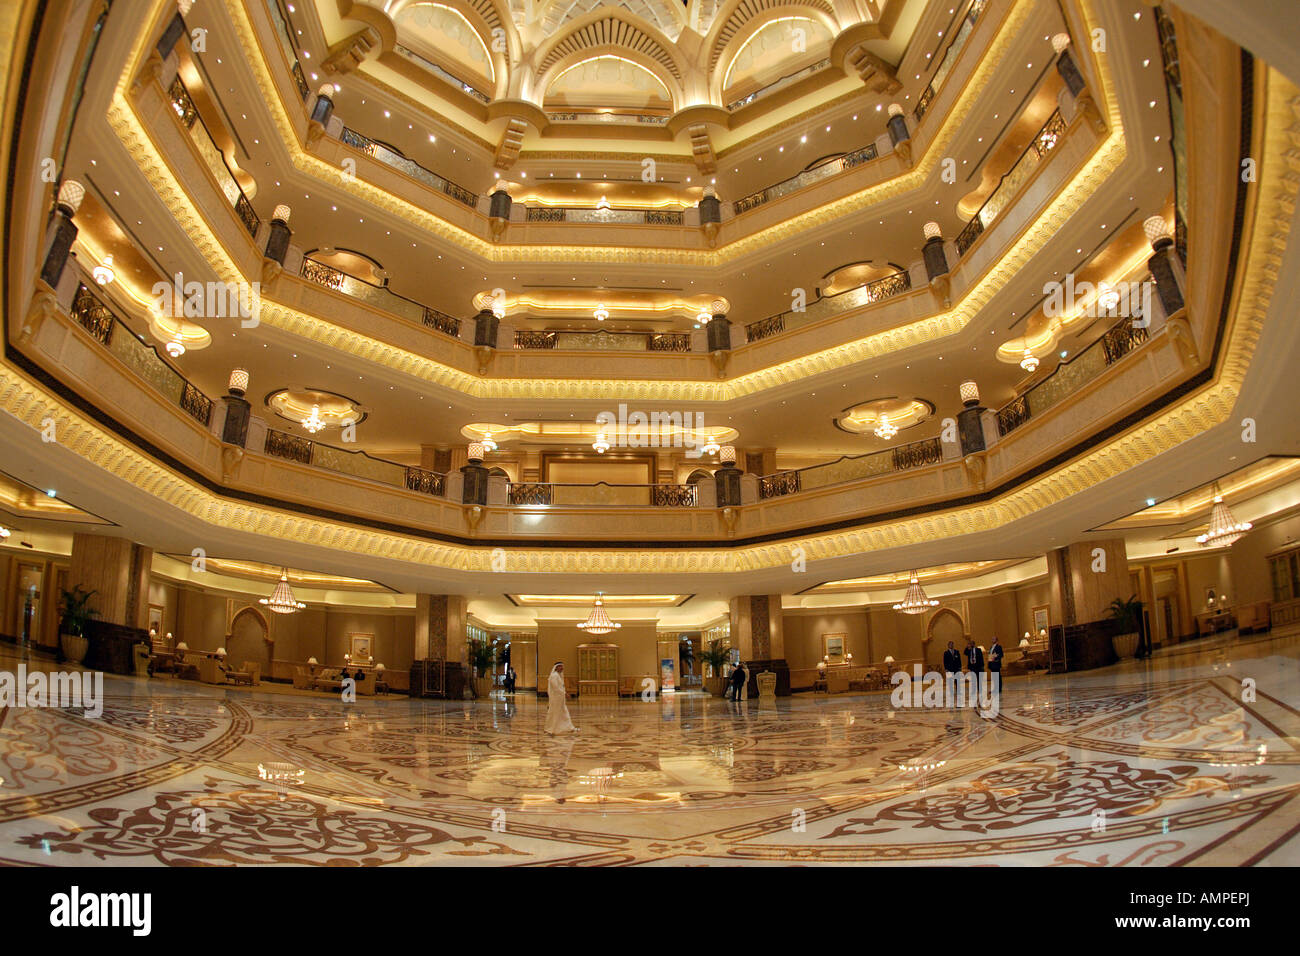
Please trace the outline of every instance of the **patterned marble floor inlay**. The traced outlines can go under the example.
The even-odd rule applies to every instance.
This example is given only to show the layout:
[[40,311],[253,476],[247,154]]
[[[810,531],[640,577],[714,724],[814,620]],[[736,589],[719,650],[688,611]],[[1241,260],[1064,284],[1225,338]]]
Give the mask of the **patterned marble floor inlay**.
[[[1200,864],[1300,865],[1300,710],[1300,637],[1220,642],[1089,673],[1012,679],[993,720],[966,710],[891,709],[888,695],[803,696],[740,705],[691,693],[653,702],[580,700],[570,705],[579,734],[555,739],[542,732],[546,703],[531,696],[460,702],[291,696],[271,688],[229,690],[186,682],[106,676],[104,715],[92,720],[76,709],[0,708],[0,862],[51,865],[301,865],[895,863],[1096,866]],[[20,659],[12,648],[0,651],[0,670],[14,671]]]

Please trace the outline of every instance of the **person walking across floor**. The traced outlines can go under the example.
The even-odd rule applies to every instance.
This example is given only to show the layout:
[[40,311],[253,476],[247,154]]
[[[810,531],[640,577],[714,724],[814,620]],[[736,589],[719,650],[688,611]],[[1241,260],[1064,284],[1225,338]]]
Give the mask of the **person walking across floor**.
[[577,729],[572,722],[568,711],[566,699],[567,693],[562,662],[556,662],[549,677],[547,686],[548,708],[545,724],[545,732],[550,735],[564,734],[576,732]]
[[504,683],[505,689],[508,694],[512,694],[515,692],[516,674],[511,665],[507,665]]
[[977,706],[982,684],[985,679],[984,673],[985,659],[983,650],[974,642],[973,638],[968,636],[964,654],[968,671],[975,674],[974,698],[971,702],[971,706]]

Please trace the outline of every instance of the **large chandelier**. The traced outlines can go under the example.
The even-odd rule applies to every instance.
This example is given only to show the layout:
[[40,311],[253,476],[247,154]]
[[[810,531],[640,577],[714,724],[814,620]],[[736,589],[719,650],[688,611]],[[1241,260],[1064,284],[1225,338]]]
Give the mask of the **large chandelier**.
[[186,348],[182,339],[179,330],[174,338],[165,343],[165,349],[169,356],[175,359],[179,358],[186,352]]
[[876,437],[885,440],[889,440],[896,436],[898,432],[898,428],[892,424],[887,414],[881,414],[877,425],[873,430]]
[[259,599],[259,603],[263,604],[272,612],[283,614],[290,614],[305,609],[306,605],[296,600],[287,579],[287,569],[282,569],[281,575],[270,597]]
[[301,423],[308,432],[315,434],[326,427],[326,422],[320,417],[319,410],[319,405],[313,403],[311,413],[308,417],[303,419]]
[[602,595],[598,592],[591,612],[588,618],[584,623],[577,625],[579,629],[593,635],[601,635],[608,634],[622,626],[618,623],[611,621],[603,606]]
[[498,445],[492,437],[492,434],[490,430],[486,430],[481,442],[487,452],[493,452],[498,449]]
[[1039,365],[1039,361],[1030,348],[1026,348],[1023,352],[1022,358],[1019,364],[1026,372],[1033,373]]
[[914,570],[910,578],[910,582],[903,601],[892,606],[894,610],[909,614],[919,614],[932,607],[937,606],[940,602],[936,599],[929,599],[919,583],[917,575]]
[[597,439],[592,443],[592,447],[597,453],[602,454],[608,450],[611,446],[604,432],[598,434]]
[[1236,522],[1222,496],[1216,483],[1214,487],[1213,507],[1207,532],[1198,536],[1197,541],[1202,547],[1223,546],[1230,546],[1254,526],[1249,522]]
[[609,317],[609,313],[604,304],[599,304],[593,314],[597,321],[604,322]]

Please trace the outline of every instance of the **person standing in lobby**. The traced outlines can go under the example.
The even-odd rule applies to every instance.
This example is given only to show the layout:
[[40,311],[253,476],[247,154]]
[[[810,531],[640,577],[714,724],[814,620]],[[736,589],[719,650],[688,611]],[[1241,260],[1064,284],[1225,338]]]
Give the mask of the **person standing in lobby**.
[[989,680],[991,681],[990,690],[991,694],[1000,696],[1002,686],[1001,669],[1004,652],[999,640],[995,634],[989,651],[988,660]]
[[738,702],[746,698],[747,673],[743,663],[738,663],[730,676],[731,690],[731,699]]
[[[962,663],[961,654],[955,648],[955,643],[950,640],[943,654],[943,665],[947,681],[954,689],[962,671]],[[955,692],[952,694],[953,706],[957,706]]]
[[972,706],[977,706],[982,682],[984,678],[984,666],[985,662],[983,650],[974,642],[973,638],[968,636],[965,651],[965,655],[968,671],[976,675],[975,686],[975,695],[976,699],[971,701]]

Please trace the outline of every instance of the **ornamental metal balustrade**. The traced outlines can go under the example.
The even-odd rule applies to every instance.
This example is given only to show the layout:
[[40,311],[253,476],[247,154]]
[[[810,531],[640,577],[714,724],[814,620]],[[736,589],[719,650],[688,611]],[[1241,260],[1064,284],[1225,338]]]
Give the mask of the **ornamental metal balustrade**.
[[439,497],[445,496],[445,475],[415,467],[407,467],[405,473],[405,487],[410,490]]
[[391,167],[471,208],[477,208],[478,195],[462,186],[437,174],[389,147],[345,126],[341,135],[341,142]]
[[581,506],[698,508],[698,487],[694,485],[663,484],[643,485],[612,484],[601,482],[590,484],[511,482],[507,488],[507,504],[514,506]]
[[409,320],[453,338],[459,338],[462,320],[423,305],[393,292],[386,287],[372,284],[304,255],[300,272],[303,278],[339,293],[369,304],[383,311]]
[[394,44],[394,52],[416,63],[436,76],[443,81],[467,94],[482,103],[487,104],[492,101],[490,97],[437,64],[429,60],[418,53],[399,44]]
[[964,256],[977,239],[1000,214],[1011,204],[1030,177],[1065,134],[1066,124],[1059,110],[1055,110],[1029,143],[1013,165],[1000,179],[998,184],[956,239],[956,247],[959,254]]
[[544,207],[528,206],[526,210],[525,221],[531,223],[564,223],[678,226],[685,224],[682,210],[662,210],[615,208]]
[[548,114],[548,118],[551,122],[566,123],[592,123],[626,125],[664,125],[668,122],[669,116],[661,114],[586,112],[569,111],[571,112],[557,112]]
[[210,424],[213,402],[162,358],[155,348],[147,344],[105,304],[85,281],[78,284],[69,316],[135,374],[173,404],[204,426]]
[[247,197],[226,162],[224,154],[216,143],[194,104],[191,96],[181,78],[177,76],[173,80],[168,91],[175,112],[183,128],[189,132],[191,141],[205,164],[216,180],[220,190],[234,209],[239,219],[251,236],[255,237],[260,226],[260,221]]
[[300,58],[288,24],[288,14],[280,8],[279,0],[267,0],[267,8],[280,48],[288,63],[296,85],[304,101],[311,92],[300,64]]
[[941,439],[935,437],[860,456],[845,456],[832,462],[760,477],[758,488],[760,500],[785,496],[822,487],[873,477],[881,476],[940,463],[943,459]]
[[731,113],[798,81],[830,67],[832,61],[828,58],[823,58],[815,63],[778,79],[760,89],[727,104],[726,109]]
[[1068,362],[1062,362],[1052,373],[1004,406],[997,413],[999,436],[1005,436],[1034,417],[1042,414],[1100,376],[1106,369],[1122,360],[1150,338],[1148,327],[1133,324],[1137,321],[1131,317],[1124,317],[1095,341]]
[[600,330],[593,332],[580,332],[519,330],[514,333],[514,345],[516,349],[529,350],[615,351],[650,351],[684,353],[691,352],[691,335],[686,333],[616,333]]
[[922,93],[914,110],[914,117],[919,122],[925,115],[935,96],[964,48],[986,4],[986,0],[972,0],[970,6],[962,18],[958,32],[950,40],[947,48],[938,63],[935,73]]
[[759,341],[820,319],[836,315],[911,291],[911,273],[900,271],[843,292],[820,298],[811,303],[802,311],[788,310],[744,326],[748,342]]
[[800,172],[794,176],[733,202],[733,211],[737,216],[783,196],[791,194],[844,171],[857,167],[878,158],[877,146],[873,143],[859,149]]

